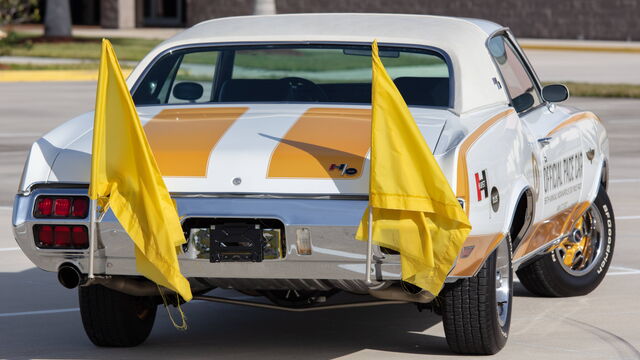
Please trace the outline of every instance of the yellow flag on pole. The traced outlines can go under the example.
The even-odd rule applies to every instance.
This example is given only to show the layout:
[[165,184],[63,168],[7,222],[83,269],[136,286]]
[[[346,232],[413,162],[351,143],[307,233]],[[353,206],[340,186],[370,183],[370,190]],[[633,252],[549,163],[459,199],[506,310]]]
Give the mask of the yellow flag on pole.
[[[373,212],[372,239],[375,244],[395,250],[400,253],[403,280],[411,283],[435,295],[439,293],[461,247],[471,229],[468,218],[455,197],[447,180],[431,152],[400,93],[386,71],[379,57],[377,41],[372,43],[372,131],[370,165],[369,205]],[[369,208],[361,220],[356,236],[360,240],[368,240]]]
[[159,171],[113,49],[109,41],[103,38],[97,92],[93,134],[91,176],[89,195],[91,199],[100,201],[103,206],[107,204],[134,243],[137,268],[138,272],[158,284],[176,292],[186,301],[190,301],[192,297],[189,283],[180,272],[177,256],[177,247],[185,242],[177,211]]

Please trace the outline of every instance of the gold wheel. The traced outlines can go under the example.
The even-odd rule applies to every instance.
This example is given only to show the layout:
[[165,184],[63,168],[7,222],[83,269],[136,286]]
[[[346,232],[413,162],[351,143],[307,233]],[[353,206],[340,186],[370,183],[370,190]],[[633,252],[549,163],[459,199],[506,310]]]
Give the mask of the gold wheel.
[[557,261],[561,264],[562,268],[570,274],[576,276],[581,276],[588,273],[597,264],[599,257],[603,254],[604,242],[602,239],[604,232],[602,220],[600,215],[596,208],[592,205],[585,212],[579,220],[575,223],[573,228],[569,234],[554,250]]

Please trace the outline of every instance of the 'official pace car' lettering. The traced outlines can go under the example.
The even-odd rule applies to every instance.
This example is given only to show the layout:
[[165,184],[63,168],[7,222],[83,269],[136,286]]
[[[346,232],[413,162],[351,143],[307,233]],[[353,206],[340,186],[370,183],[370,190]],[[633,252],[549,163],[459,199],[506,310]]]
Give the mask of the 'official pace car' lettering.
[[545,203],[551,202],[580,190],[582,185],[583,169],[583,155],[581,151],[570,155],[560,160],[545,165],[543,169]]

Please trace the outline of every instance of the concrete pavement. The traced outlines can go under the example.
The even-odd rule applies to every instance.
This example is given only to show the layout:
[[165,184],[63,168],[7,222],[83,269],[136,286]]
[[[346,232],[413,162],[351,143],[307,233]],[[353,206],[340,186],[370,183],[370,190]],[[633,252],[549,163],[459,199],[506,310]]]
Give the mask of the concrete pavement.
[[[156,324],[148,341],[139,347],[131,349],[95,348],[85,336],[79,316],[76,291],[67,290],[58,285],[55,275],[35,268],[16,247],[10,228],[10,207],[29,144],[42,134],[69,118],[93,107],[95,83],[78,83],[0,84],[0,180],[0,334],[0,358],[111,359],[201,358],[300,359],[467,359],[449,353],[439,317],[428,312],[418,313],[412,305],[390,305],[382,307],[318,312],[301,314],[197,302],[184,305],[190,328],[185,333],[174,330],[164,310],[159,308]],[[637,330],[640,322],[640,263],[637,258],[640,251],[637,229],[640,225],[640,169],[637,162],[640,155],[640,122],[637,117],[640,101],[624,99],[571,99],[568,103],[592,110],[601,116],[611,138],[611,196],[617,221],[617,242],[612,268],[600,287],[588,296],[556,299],[535,297],[516,284],[510,339],[506,347],[494,359],[640,359],[640,334]],[[235,293],[218,291],[218,295],[241,296]]]

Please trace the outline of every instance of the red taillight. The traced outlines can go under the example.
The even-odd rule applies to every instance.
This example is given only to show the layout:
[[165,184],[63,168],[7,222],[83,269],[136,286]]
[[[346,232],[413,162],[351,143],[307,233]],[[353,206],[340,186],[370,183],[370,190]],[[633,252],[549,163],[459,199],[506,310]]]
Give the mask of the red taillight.
[[44,197],[42,197],[38,199],[37,206],[37,214],[43,216],[47,216],[51,215],[53,202],[52,198]]
[[44,225],[46,226],[41,226],[37,228],[36,232],[37,240],[39,243],[39,247],[51,247],[53,244],[53,230],[52,226]]
[[72,241],[75,248],[87,248],[88,246],[88,237],[87,228],[83,226],[74,226],[72,230]]
[[88,231],[86,226],[76,225],[66,226],[68,225],[36,225],[34,229],[36,246],[43,249],[84,249],[88,248],[89,239],[88,238]]
[[85,217],[87,216],[88,204],[88,199],[83,197],[79,197],[81,198],[75,198],[73,201],[73,208],[72,215],[75,217]]
[[36,200],[34,208],[34,217],[39,218],[86,218],[88,214],[89,200],[86,196],[39,196]]
[[67,198],[57,198],[56,200],[55,198],[54,215],[56,216],[60,216],[65,217],[69,216],[71,208],[71,200]]
[[61,248],[67,248],[71,247],[71,230],[69,226],[54,226],[54,247]]
[[[85,196],[73,196],[65,195],[59,196],[43,195],[37,197],[34,205],[33,214],[34,218],[54,220],[63,224],[39,224],[34,226],[33,229],[35,244],[38,248],[45,249],[87,249],[89,243],[87,226],[73,223],[72,219],[86,219],[89,209],[89,199]],[[83,223],[84,221],[79,220],[77,221]]]

